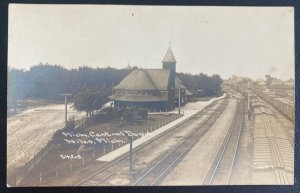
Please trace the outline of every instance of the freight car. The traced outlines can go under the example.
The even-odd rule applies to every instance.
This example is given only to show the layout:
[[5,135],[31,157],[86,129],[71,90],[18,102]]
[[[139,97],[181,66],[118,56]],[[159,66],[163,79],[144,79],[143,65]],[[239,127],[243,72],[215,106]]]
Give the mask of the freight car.
[[265,93],[256,89],[252,89],[253,92],[266,101],[279,111],[285,116],[289,119],[294,122],[294,118],[295,108],[294,102],[283,98],[279,98],[274,95],[267,93]]
[[[262,91],[258,89],[252,88],[251,91],[258,96],[269,103],[270,104],[276,109],[293,122],[294,122],[295,114],[295,107],[294,102],[284,98],[278,98],[278,96],[268,93]],[[231,83],[230,87],[238,91],[243,94],[244,97],[248,96],[247,95],[247,90],[241,86],[240,85],[232,84]],[[252,96],[250,94],[250,96],[252,100]]]
[[286,116],[291,120],[294,122],[294,118],[295,108],[294,102],[291,101],[283,98],[275,98],[274,105],[280,112]]

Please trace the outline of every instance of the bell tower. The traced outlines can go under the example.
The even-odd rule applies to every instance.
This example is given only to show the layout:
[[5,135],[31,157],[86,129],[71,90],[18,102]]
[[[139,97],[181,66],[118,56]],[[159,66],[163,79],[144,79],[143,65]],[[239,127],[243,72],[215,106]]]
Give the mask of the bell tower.
[[176,70],[176,61],[172,52],[171,48],[169,47],[167,51],[165,56],[162,61],[163,65],[163,69],[170,69],[171,88],[173,88],[174,90],[175,86]]
[[173,110],[175,106],[174,104],[175,96],[175,88],[176,70],[176,61],[172,52],[171,48],[169,47],[165,56],[162,61],[163,67],[163,69],[170,69],[170,86],[168,89],[168,108],[169,110]]

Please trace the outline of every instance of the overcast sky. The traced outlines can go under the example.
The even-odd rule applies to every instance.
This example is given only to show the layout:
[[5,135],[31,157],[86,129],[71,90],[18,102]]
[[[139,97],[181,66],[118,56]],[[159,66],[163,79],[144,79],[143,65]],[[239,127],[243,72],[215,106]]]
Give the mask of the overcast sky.
[[85,65],[92,67],[108,67],[125,68],[128,64],[145,68],[161,68],[161,62],[171,41],[171,48],[177,61],[177,72],[186,72],[194,74],[202,72],[208,74],[218,74],[227,79],[233,74],[257,78],[263,78],[266,73],[282,79],[294,78],[294,10],[290,7],[273,8],[267,7],[214,7],[128,6],[98,5],[18,5],[10,4],[9,9],[8,67],[28,69],[32,66],[41,63],[59,64],[69,69]]

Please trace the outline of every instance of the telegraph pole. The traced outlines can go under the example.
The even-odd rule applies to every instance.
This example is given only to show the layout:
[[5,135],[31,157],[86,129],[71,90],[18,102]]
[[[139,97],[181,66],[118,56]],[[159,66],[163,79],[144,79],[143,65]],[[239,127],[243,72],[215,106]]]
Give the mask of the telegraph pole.
[[65,127],[67,127],[67,104],[68,100],[67,102],[67,97],[72,95],[73,94],[69,94],[65,93],[66,94],[62,94],[60,95],[65,97]]
[[248,104],[248,110],[250,110],[250,98],[249,94],[250,96],[249,91],[248,89],[248,93],[246,94],[248,94],[247,98]]
[[250,120],[252,112],[252,109],[250,107],[250,101],[251,103],[250,99],[251,101],[250,97],[251,87],[251,83],[252,82],[248,81],[248,86],[247,84],[248,88],[248,93],[247,91],[248,95],[247,98],[248,106],[247,104],[248,108],[248,119]]
[[181,89],[179,86],[179,92],[178,105],[178,114],[180,114],[180,110],[181,100]]
[[133,167],[133,158],[132,160],[133,153],[132,148],[133,138],[134,137],[130,136],[130,164],[129,162],[130,166],[130,171],[132,171]]
[[130,135],[126,133],[126,136],[129,141],[130,145],[129,154],[129,170],[132,171],[133,169],[133,155],[132,146],[133,140],[133,136],[128,136]]

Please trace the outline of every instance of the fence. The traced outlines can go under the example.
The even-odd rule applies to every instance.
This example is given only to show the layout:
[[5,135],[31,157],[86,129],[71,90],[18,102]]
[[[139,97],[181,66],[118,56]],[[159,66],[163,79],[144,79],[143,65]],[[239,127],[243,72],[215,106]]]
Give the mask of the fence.
[[[128,144],[127,138],[125,138],[125,143],[104,143],[101,148],[94,148],[90,151],[85,153],[81,157],[81,159],[73,159],[67,160],[67,162],[58,166],[55,166],[51,169],[47,171],[38,171],[34,170],[37,164],[46,159],[50,157],[55,153],[54,149],[56,148],[56,145],[51,143],[42,149],[38,154],[34,155],[32,159],[27,163],[25,163],[21,170],[13,176],[12,182],[9,184],[13,184],[14,186],[21,185],[25,185],[29,183],[31,186],[34,180],[34,185],[40,185],[38,186],[44,185],[46,181],[60,177],[64,176],[77,169],[89,163],[99,157],[124,145]],[[173,114],[173,116],[164,117],[154,124],[143,127],[140,128],[140,131],[144,133],[151,132],[183,116],[183,113],[179,114]],[[83,127],[86,122],[86,119],[81,120],[75,128]],[[141,136],[133,136],[133,140],[138,138]]]
[[24,163],[23,167],[22,167],[15,171],[14,172],[13,176],[10,176],[8,179],[8,184],[10,184],[14,186],[16,186],[21,183],[32,170],[34,170],[37,165],[48,156],[50,156],[50,153],[54,151],[52,150],[56,147],[55,146],[54,144],[49,144],[47,145],[39,151],[39,153],[33,155],[30,161]]

